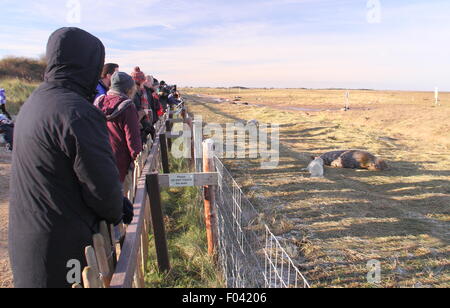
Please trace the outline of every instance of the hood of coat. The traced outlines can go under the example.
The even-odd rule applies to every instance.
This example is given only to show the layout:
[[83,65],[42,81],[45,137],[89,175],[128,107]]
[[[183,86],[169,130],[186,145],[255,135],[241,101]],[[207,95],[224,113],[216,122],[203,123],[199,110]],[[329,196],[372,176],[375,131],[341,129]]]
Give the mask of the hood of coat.
[[115,119],[125,111],[129,107],[134,103],[127,96],[112,94],[108,93],[110,94],[99,97],[94,104],[97,108],[101,110],[106,117],[109,122]]
[[99,39],[85,31],[78,28],[61,28],[53,33],[50,37],[47,46],[46,56],[47,60],[47,66],[45,74],[45,81],[59,84],[76,92],[89,100],[95,93],[96,87],[101,74],[105,59],[105,47]]

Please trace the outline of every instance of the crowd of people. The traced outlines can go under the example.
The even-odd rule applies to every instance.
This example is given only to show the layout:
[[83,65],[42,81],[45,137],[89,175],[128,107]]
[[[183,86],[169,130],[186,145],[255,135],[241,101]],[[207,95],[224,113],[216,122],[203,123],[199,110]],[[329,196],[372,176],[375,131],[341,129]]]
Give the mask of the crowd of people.
[[164,81],[160,82],[151,75],[145,75],[138,66],[130,75],[119,71],[119,64],[108,63],[104,65],[100,81],[96,90],[95,99],[93,103],[105,115],[111,144],[120,175],[120,179],[123,184],[133,162],[142,150],[149,137],[155,139],[155,125],[167,110],[180,103],[179,94],[174,86],[168,86]]
[[130,75],[120,71],[119,65],[111,63],[105,64],[105,47],[99,39],[87,32],[78,28],[62,28],[53,33],[49,39],[46,52],[47,64],[44,81],[23,105],[15,122],[13,158],[10,191],[9,251],[15,287],[71,287],[67,280],[68,262],[79,261],[81,270],[85,265],[84,248],[92,244],[92,235],[98,232],[98,225],[101,220],[116,225],[122,222],[131,223],[133,212],[131,203],[124,195],[124,182],[134,161],[141,151],[145,142],[155,134],[155,124],[171,106],[180,104],[180,98],[177,88],[146,74],[137,66]]
[[0,88],[0,138],[3,138],[2,143],[6,143],[6,148],[8,151],[12,151],[13,147],[13,131],[14,125],[12,121],[12,119],[10,115],[6,109],[6,93],[4,89]]

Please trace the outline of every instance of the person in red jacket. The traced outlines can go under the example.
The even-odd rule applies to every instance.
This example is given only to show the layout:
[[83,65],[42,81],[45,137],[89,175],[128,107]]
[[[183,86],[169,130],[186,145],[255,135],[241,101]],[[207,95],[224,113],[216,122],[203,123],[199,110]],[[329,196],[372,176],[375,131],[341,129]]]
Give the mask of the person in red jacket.
[[110,90],[104,95],[98,97],[94,104],[98,108],[104,113],[107,119],[107,124],[111,145],[116,159],[116,163],[120,174],[120,180],[123,184],[127,175],[135,160],[142,150],[142,146],[138,112],[132,100],[136,92],[136,87],[133,78],[127,74],[122,72],[116,72],[112,77]]

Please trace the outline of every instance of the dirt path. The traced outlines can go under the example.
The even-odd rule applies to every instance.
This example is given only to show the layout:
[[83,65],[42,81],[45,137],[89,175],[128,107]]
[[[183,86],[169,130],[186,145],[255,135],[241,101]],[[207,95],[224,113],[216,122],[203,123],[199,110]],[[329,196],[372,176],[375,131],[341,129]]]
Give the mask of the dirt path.
[[0,149],[0,288],[12,287],[12,277],[9,265],[8,254],[8,213],[9,191],[10,166],[11,156],[12,155],[5,153],[3,149]]

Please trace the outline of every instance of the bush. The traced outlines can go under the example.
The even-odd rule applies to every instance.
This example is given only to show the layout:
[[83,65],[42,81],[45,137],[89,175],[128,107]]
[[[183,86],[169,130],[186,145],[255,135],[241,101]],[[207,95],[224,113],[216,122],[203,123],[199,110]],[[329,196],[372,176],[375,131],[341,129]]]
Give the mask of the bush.
[[46,63],[43,57],[39,59],[35,59],[18,57],[6,57],[0,61],[0,79],[8,79],[15,78],[23,80],[30,82],[38,82],[43,81],[43,77],[45,72],[46,67]]

